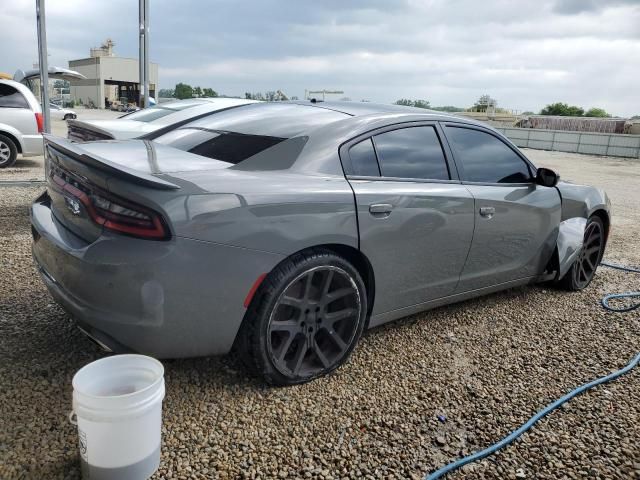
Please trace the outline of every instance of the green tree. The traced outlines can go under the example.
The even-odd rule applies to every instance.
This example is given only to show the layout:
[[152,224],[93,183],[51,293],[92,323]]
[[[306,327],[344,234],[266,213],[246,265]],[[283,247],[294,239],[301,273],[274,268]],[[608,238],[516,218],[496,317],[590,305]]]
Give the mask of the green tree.
[[394,102],[397,105],[408,106],[427,109],[431,108],[430,103],[428,100],[421,100],[419,99],[415,100],[405,99],[401,99]]
[[632,120],[638,120],[640,119],[640,115],[635,115],[630,118]]
[[201,97],[203,93],[201,87],[199,86],[197,86],[193,88],[193,95],[197,97]]
[[526,111],[521,113],[523,114],[521,115],[535,115],[535,113],[531,111]]
[[203,91],[203,96],[206,97],[218,97],[218,93],[214,90],[211,88],[204,88]]
[[431,109],[433,110],[452,113],[461,112],[465,111],[465,109],[460,107],[450,106],[438,106],[436,107],[432,106]]
[[175,88],[175,92],[174,94],[175,98],[181,99],[185,99],[192,98],[193,96],[193,89],[190,85],[182,83],[178,83]]
[[576,106],[569,106],[568,104],[560,102],[555,102],[557,103],[550,104],[541,110],[540,114],[543,115],[568,116],[584,116],[584,109],[580,107]]
[[584,115],[587,117],[611,117],[611,115],[609,114],[602,108],[593,107],[586,111]]
[[162,98],[173,98],[175,93],[174,89],[160,89],[158,93],[158,96]]

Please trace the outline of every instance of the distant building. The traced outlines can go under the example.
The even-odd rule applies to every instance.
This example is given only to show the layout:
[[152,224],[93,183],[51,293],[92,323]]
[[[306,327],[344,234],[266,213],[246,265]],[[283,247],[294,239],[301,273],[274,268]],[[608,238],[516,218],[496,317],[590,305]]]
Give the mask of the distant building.
[[[118,57],[113,53],[114,42],[109,38],[105,43],[100,47],[90,49],[90,57],[76,60],[69,61],[69,68],[85,75],[87,79],[71,81],[70,95],[74,101],[86,104],[92,103],[98,108],[106,108],[113,101],[125,101],[129,103],[138,103],[140,89],[139,80],[139,66],[138,59]],[[155,97],[158,80],[158,63],[149,62],[149,95]]]

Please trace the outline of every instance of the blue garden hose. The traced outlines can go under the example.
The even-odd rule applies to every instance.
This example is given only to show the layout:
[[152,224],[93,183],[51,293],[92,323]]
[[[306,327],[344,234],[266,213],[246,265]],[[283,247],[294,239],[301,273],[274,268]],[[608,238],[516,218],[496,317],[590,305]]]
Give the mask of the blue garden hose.
[[[637,366],[640,361],[640,353],[638,353],[632,361],[623,368],[607,375],[582,385],[550,404],[530,418],[526,423],[493,445],[483,450],[462,458],[449,464],[426,476],[424,480],[435,480],[465,465],[482,459],[492,454],[511,443],[532,427],[536,423],[548,414],[576,396],[596,386],[613,380],[627,373]],[[609,305],[609,299],[632,298],[640,298],[640,292],[627,292],[619,294],[607,294],[601,301],[602,306],[609,311],[618,312],[628,312],[640,308],[640,302],[624,307],[614,308]],[[640,273],[639,269],[603,262],[599,265],[611,268],[634,273]]]

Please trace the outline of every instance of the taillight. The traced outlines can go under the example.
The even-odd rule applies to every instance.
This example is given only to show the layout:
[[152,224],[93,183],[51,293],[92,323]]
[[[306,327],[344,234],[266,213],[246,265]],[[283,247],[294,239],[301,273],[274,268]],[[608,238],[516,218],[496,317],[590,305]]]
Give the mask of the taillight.
[[44,121],[43,114],[41,113],[35,113],[35,118],[37,123],[38,133],[43,133],[44,131]]
[[98,216],[94,220],[101,224],[106,228],[116,231],[146,238],[165,239],[168,233],[160,216],[154,212],[138,205],[109,196],[102,192],[99,194],[91,194],[89,198]]
[[168,228],[160,215],[152,210],[137,204],[128,201],[94,188],[87,189],[87,193],[72,185],[56,174],[52,178],[65,192],[78,199],[84,206],[93,221],[107,229],[141,238],[163,240],[168,239],[170,235]]

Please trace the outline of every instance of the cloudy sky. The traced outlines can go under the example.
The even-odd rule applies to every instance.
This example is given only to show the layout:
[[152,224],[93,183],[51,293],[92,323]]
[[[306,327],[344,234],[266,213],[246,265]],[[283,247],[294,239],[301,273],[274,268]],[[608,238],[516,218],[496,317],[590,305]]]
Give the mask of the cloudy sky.
[[[160,64],[160,88],[170,88],[180,81],[213,89],[229,95],[241,95],[246,91],[282,90],[285,94],[303,96],[305,89],[339,89],[354,100],[364,99],[388,103],[400,98],[428,99],[434,105],[470,106],[481,94],[488,93],[504,108],[537,111],[547,103],[562,101],[588,108],[596,106],[623,117],[640,113],[640,0],[210,0],[151,0],[150,59]],[[67,66],[67,60],[88,57],[89,49],[112,37],[118,56],[137,57],[137,0],[46,0],[50,64]],[[0,71],[13,73],[17,68],[30,68],[37,57],[34,0],[0,0]]]

